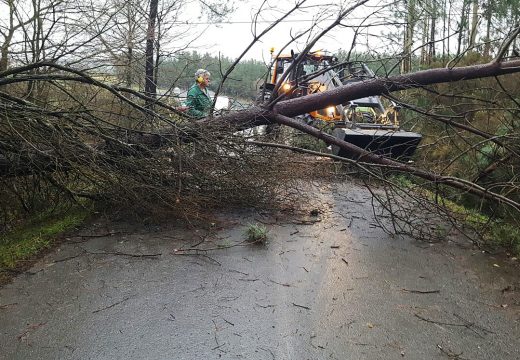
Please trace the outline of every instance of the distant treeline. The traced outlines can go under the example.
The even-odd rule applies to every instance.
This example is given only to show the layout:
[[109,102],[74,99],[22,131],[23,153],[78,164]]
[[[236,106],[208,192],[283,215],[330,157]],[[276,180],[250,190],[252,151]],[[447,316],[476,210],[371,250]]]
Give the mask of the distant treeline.
[[[172,59],[166,60],[162,63],[159,70],[158,84],[159,88],[168,89],[175,86],[185,90],[189,88],[194,82],[194,74],[198,68],[203,68],[211,72],[211,81],[210,90],[215,90],[222,78],[222,74],[231,66],[233,60],[226,57],[217,58],[208,54],[201,54],[194,51],[181,54]],[[248,99],[254,99],[256,95],[258,85],[265,77],[267,69],[267,65],[262,62],[255,60],[244,60],[237,65],[225,83],[222,93],[232,97]]]
[[[197,69],[204,68],[211,72],[211,90],[215,90],[222,79],[222,74],[231,66],[233,59],[226,57],[219,58],[208,54],[202,54],[195,51],[178,54],[173,58],[164,60],[159,67],[158,86],[162,89],[169,89],[175,87],[186,90],[194,84],[194,74]],[[265,81],[268,64],[257,60],[244,60],[237,65],[226,81],[222,94],[236,98],[249,99],[255,99],[259,85]],[[379,76],[395,75],[399,73],[399,67],[398,58],[381,54],[374,56],[373,54],[350,52],[340,50],[335,54],[340,62],[351,61],[359,61],[364,62]],[[418,58],[412,57],[411,61],[417,68],[421,68]],[[433,62],[432,66],[437,65]]]

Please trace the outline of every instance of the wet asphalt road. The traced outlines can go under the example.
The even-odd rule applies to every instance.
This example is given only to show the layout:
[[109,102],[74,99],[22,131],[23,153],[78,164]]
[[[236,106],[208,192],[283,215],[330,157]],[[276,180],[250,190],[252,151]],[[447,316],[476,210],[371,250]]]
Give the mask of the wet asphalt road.
[[[101,235],[115,231],[113,236],[71,238],[30,270],[0,290],[0,359],[474,359],[520,359],[520,320],[518,267],[468,247],[452,243],[432,245],[404,238],[391,238],[373,224],[369,194],[360,187],[346,187],[341,190],[321,191],[323,210],[317,222],[301,222],[302,218],[279,220],[255,214],[227,215],[224,227],[207,236],[201,232],[171,226],[151,229],[136,225],[98,223],[80,232]],[[246,224],[261,221],[268,223],[270,242],[267,247],[247,245],[188,255],[175,250],[206,240],[198,248],[214,248],[220,245],[228,246],[241,242]],[[128,254],[157,255],[146,257],[135,257]]]

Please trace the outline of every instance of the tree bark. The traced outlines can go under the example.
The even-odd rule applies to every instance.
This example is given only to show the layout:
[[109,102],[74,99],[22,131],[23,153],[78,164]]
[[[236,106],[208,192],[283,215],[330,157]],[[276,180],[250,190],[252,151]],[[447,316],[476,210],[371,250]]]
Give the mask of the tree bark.
[[429,51],[429,60],[428,64],[431,64],[432,60],[434,60],[436,55],[435,46],[436,23],[437,21],[438,11],[437,0],[433,0],[432,3],[432,11],[430,27]]
[[490,56],[491,45],[490,40],[491,27],[492,15],[493,8],[492,2],[488,2],[485,14],[486,18],[486,36],[483,53],[486,58]]
[[[148,97],[155,98],[156,94],[156,85],[154,82],[154,48],[156,20],[157,16],[158,8],[158,0],[151,0],[150,4],[150,8],[148,26],[146,47],[145,84],[145,93]],[[151,106],[151,103],[147,104]]]
[[414,31],[416,21],[415,6],[415,0],[408,0],[407,7],[407,22],[405,31],[404,35],[403,54],[403,60],[401,66],[401,73],[407,73],[411,71],[412,63],[412,51]]
[[478,0],[473,0],[472,15],[472,22],[470,35],[469,44],[469,48],[473,48],[475,46],[478,26],[478,11],[479,7]]
[[348,101],[374,95],[380,95],[395,91],[421,87],[433,84],[490,77],[520,72],[520,60],[515,60],[501,63],[491,62],[486,64],[452,68],[440,68],[420,71],[409,74],[387,77],[389,78],[376,78],[339,87],[335,89],[320,93],[309,95],[305,97],[292,99],[280,102],[274,107],[273,111],[290,117],[306,113],[332,105],[342,104]]
[[462,47],[465,40],[464,33],[465,28],[466,30],[467,24],[467,17],[469,2],[471,0],[463,0],[462,9],[462,13],[460,18],[460,22],[458,28],[458,32],[457,55],[461,54]]

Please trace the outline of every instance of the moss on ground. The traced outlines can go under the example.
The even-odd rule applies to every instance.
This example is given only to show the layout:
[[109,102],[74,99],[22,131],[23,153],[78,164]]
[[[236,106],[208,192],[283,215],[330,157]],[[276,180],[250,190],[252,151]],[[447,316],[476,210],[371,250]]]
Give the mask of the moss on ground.
[[42,214],[31,219],[15,230],[0,236],[0,273],[6,273],[21,267],[41,252],[51,247],[55,242],[59,235],[67,231],[84,222],[91,212],[89,209],[77,207],[78,208],[70,209],[57,213]]

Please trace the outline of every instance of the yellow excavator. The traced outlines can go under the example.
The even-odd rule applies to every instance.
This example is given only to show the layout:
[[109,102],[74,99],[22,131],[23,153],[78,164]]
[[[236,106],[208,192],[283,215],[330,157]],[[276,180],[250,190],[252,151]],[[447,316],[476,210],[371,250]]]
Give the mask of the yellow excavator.
[[[315,122],[326,122],[334,125],[333,135],[338,138],[370,151],[395,158],[409,159],[414,153],[422,138],[420,134],[400,129],[399,118],[399,106],[393,104],[385,108],[379,96],[369,96],[314,111],[302,116],[302,120],[310,123]],[[300,54],[279,55],[273,56],[275,50],[271,49],[273,60],[265,81],[259,88],[257,101],[261,103],[270,101],[279,97],[290,98],[299,97],[374,78],[375,74],[363,62],[346,62],[340,63],[337,58],[322,51],[309,52],[303,56],[297,64],[293,65]],[[349,153],[333,145],[332,150],[335,155],[346,157],[351,157]],[[277,86],[280,79],[284,79],[282,83]]]

